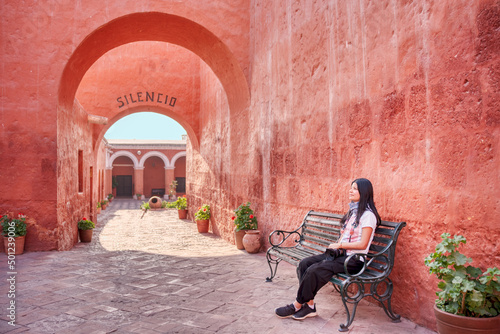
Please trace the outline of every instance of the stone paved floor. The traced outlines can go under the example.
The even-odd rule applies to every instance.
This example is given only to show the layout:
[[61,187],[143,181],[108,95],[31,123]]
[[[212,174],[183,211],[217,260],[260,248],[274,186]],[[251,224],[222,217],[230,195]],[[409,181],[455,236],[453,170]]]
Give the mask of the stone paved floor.
[[[31,252],[17,256],[16,295],[16,327],[7,324],[8,287],[5,277],[0,281],[0,333],[174,333],[335,333],[346,317],[340,298],[330,285],[325,286],[317,296],[318,317],[307,319],[303,322],[276,318],[273,309],[293,301],[297,285],[294,267],[286,263],[280,265],[277,276],[272,283],[264,282],[269,270],[263,253],[251,255],[210,234],[198,234],[194,222],[178,219],[176,210],[149,211],[141,220],[142,213],[138,208],[140,202],[131,200],[115,200],[100,216],[91,244],[78,244],[69,252]],[[391,333],[430,334],[434,332],[416,325],[404,318],[401,323],[392,323],[380,307],[363,302],[359,307],[349,333]],[[0,277],[4,277],[8,271],[6,254],[0,253]]]

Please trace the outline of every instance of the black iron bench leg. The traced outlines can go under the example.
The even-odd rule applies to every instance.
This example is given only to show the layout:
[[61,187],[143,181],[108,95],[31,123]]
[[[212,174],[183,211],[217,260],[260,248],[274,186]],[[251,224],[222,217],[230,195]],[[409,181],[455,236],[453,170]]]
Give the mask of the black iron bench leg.
[[[391,301],[392,293],[393,289],[393,285],[392,281],[388,278],[383,281],[372,285],[371,290],[373,298],[379,301],[388,317],[392,319],[392,322],[396,323],[401,321],[400,319],[400,315],[395,314],[392,310]],[[387,289],[381,294],[377,293],[377,289],[380,284],[385,284]]]
[[[279,258],[273,258],[273,256],[268,251],[266,254],[267,261],[270,268],[271,274],[271,276],[266,278],[266,282],[272,282],[272,280],[275,276],[277,271],[278,264],[283,260]],[[273,270],[273,266],[274,264],[274,268]]]
[[[344,324],[340,324],[338,331],[343,332],[349,331],[349,327],[352,323],[354,319],[359,301],[365,296],[364,289],[364,284],[357,282],[351,282],[353,283],[348,283],[340,288],[341,295],[343,304],[346,311],[347,317],[347,322]],[[356,286],[357,292],[351,295],[349,295],[348,289],[350,285]],[[352,312],[349,311],[348,303],[353,305]]]

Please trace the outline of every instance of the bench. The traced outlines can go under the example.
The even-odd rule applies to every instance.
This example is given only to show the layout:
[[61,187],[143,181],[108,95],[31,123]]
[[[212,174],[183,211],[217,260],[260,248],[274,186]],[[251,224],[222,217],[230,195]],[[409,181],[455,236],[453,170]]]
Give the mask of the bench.
[[[400,322],[400,316],[392,312],[391,301],[393,285],[389,275],[393,269],[397,239],[402,228],[406,226],[406,222],[395,223],[383,220],[377,228],[368,254],[352,254],[347,258],[346,262],[352,257],[365,257],[365,264],[359,273],[343,273],[334,275],[330,281],[341,296],[347,315],[347,322],[340,325],[339,331],[343,332],[348,331],[348,327],[352,324],[358,303],[366,296],[370,296],[380,302],[386,314],[395,322]],[[337,214],[318,212],[311,210],[306,214],[302,223],[295,231],[274,230],[269,236],[269,241],[271,245],[266,254],[267,261],[272,275],[265,280],[269,282],[275,277],[278,265],[283,260],[296,266],[302,258],[323,253],[328,246],[339,238],[341,229],[340,220],[343,216]],[[349,309],[348,304],[352,305],[352,313]]]
[[152,196],[164,197],[163,196],[165,195],[165,188],[155,188],[157,189],[152,189],[151,194],[152,192]]

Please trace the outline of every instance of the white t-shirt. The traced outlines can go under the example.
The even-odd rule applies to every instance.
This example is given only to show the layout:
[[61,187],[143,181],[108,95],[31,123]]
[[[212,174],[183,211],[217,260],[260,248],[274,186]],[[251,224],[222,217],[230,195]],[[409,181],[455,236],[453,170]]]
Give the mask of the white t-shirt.
[[366,210],[363,214],[360,219],[359,225],[353,229],[352,226],[356,218],[356,215],[354,215],[350,218],[342,235],[340,242],[344,243],[353,242],[357,242],[361,241],[362,229],[365,227],[371,227],[372,231],[367,248],[363,250],[346,250],[346,254],[350,255],[354,253],[362,253],[367,254],[374,236],[374,234],[377,224],[377,219],[374,213],[368,210]]

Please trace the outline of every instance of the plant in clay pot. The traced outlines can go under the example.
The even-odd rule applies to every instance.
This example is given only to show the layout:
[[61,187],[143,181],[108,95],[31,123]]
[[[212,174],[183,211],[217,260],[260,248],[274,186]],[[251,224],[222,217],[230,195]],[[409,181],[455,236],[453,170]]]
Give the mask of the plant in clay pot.
[[211,215],[210,212],[210,206],[206,204],[203,204],[195,214],[195,219],[197,224],[197,228],[199,233],[208,233],[209,227],[209,220]]
[[2,232],[5,252],[8,255],[18,255],[24,252],[25,237],[27,232],[26,216],[20,213],[15,219],[11,214],[4,214],[0,219],[0,224],[2,228]]
[[97,214],[100,214],[101,212],[101,203],[99,202],[97,202]]
[[[437,320],[438,329],[439,333],[497,333],[500,326],[500,271],[497,267],[489,268],[485,271],[467,264],[472,262],[471,258],[466,257],[457,250],[460,245],[466,243],[465,237],[458,235],[451,237],[449,233],[441,234],[442,242],[438,244],[434,252],[425,258],[425,265],[429,267],[430,274],[435,274],[440,281],[437,287],[441,290],[436,293],[438,297],[434,309]],[[477,322],[481,323],[482,332],[475,328]]]
[[95,223],[91,221],[84,217],[78,222],[77,226],[79,231],[80,241],[83,242],[91,242],[93,231],[95,227]]
[[178,182],[175,180],[173,180],[171,184],[168,186],[170,187],[169,194],[169,198],[175,199],[176,190],[177,186],[178,186]]
[[187,215],[187,199],[185,195],[182,197],[178,197],[178,199],[174,202],[175,204],[175,206],[178,211],[179,219],[186,219]]
[[[238,249],[245,249],[251,253],[258,252],[253,248],[257,247],[256,242],[258,242],[260,247],[260,232],[257,230],[258,226],[257,219],[254,215],[253,211],[250,207],[251,203],[247,202],[246,204],[241,204],[235,211],[235,216],[231,217],[235,225],[235,237],[236,245]],[[247,233],[248,235],[248,239],[252,239],[253,246],[249,249],[245,248],[244,239]],[[255,230],[255,232],[248,232],[252,230]]]
[[111,193],[107,195],[107,198],[110,203],[112,201],[114,197],[112,193]]
[[108,204],[108,200],[103,200],[100,202],[102,210],[105,210]]

